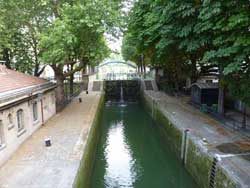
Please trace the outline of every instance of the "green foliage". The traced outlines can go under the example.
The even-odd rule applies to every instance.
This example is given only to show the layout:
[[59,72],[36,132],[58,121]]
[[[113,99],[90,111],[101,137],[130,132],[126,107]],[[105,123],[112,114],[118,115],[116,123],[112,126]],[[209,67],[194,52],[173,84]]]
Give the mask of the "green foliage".
[[39,72],[39,68],[41,63],[38,59],[41,54],[40,50],[37,45],[38,43],[38,36],[46,26],[49,22],[47,18],[49,17],[51,11],[50,7],[45,4],[43,0],[37,0],[33,1],[29,0],[26,1],[10,0],[8,1],[0,1],[0,20],[1,25],[0,32],[0,51],[2,51],[2,55],[1,59],[6,61],[7,66],[24,72],[33,73],[38,76]]
[[15,0],[10,0],[6,1],[0,0],[0,45],[1,59],[6,61],[8,67],[30,73],[34,72],[35,75],[39,76],[39,67],[48,64],[64,64],[68,61],[76,61],[85,58],[89,62],[95,64],[108,55],[110,51],[105,43],[104,37],[104,33],[108,33],[118,37],[119,34],[123,15],[120,11],[122,7],[122,1],[118,0],[116,1],[104,0],[100,1],[82,0],[70,1],[62,0],[58,1],[32,0],[23,1]]
[[86,0],[84,1],[77,1],[71,4],[67,3],[61,5],[59,8],[60,15],[58,15],[52,23],[40,36],[40,41],[39,45],[44,51],[42,57],[43,63],[54,65],[54,66],[63,65],[74,62],[78,60],[81,62],[96,64],[103,60],[110,52],[104,39],[104,33],[110,33],[114,35],[118,32],[115,26],[119,26],[118,13],[120,3],[113,1],[96,1]]
[[[249,33],[250,17],[250,5],[248,1],[223,0],[215,1],[206,0],[202,1],[196,0],[192,1],[174,0],[159,1],[149,0],[140,0],[136,2],[129,15],[128,26],[123,42],[122,52],[125,59],[134,61],[139,63],[138,58],[140,54],[145,54],[148,64],[154,67],[160,67],[164,69],[168,79],[167,83],[177,85],[184,82],[186,78],[191,77],[194,82],[198,75],[204,74],[203,70],[206,70],[206,74],[213,74],[207,67],[216,67],[220,69],[219,74],[220,79],[230,88],[230,92],[236,97],[247,103],[249,99],[240,95],[234,89],[240,82],[244,95],[250,95],[250,93],[247,89],[248,85],[246,82],[249,72],[250,37]],[[238,83],[232,81],[234,74],[239,74],[243,76],[238,77]]]

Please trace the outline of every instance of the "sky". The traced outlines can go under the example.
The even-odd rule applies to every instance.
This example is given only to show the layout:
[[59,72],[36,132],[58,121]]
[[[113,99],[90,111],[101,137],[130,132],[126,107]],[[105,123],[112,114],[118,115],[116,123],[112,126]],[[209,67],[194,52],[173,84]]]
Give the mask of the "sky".
[[116,52],[121,53],[122,40],[122,36],[118,38],[118,39],[111,36],[107,34],[106,35],[107,43],[110,48],[113,52]]

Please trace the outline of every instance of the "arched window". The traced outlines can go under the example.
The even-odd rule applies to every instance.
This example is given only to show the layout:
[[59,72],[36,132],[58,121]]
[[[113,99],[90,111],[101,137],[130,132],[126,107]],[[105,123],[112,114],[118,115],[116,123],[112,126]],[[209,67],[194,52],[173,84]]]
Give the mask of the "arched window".
[[13,123],[13,118],[11,113],[9,113],[8,116],[8,121],[9,125],[12,125]]
[[19,109],[17,112],[17,119],[18,131],[22,131],[20,130],[24,129],[24,113],[22,109]]
[[33,121],[37,121],[38,117],[38,111],[37,106],[37,102],[34,102],[32,107],[33,109]]
[[0,148],[5,144],[5,140],[4,133],[3,121],[1,119],[0,122]]

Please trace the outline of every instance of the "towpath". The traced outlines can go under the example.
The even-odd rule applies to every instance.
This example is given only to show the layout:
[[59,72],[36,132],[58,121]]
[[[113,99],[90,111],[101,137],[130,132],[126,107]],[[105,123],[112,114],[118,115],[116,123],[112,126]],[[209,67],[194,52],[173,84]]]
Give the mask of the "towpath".
[[[250,142],[249,138],[243,136],[234,131],[229,130],[224,127],[221,123],[215,120],[209,116],[201,112],[197,109],[187,103],[187,101],[183,98],[177,98],[169,96],[161,92],[146,91],[145,95],[155,100],[157,104],[161,110],[169,119],[172,122],[180,129],[190,129],[190,134],[195,137],[199,143],[205,147],[211,153],[215,155],[219,155],[221,159],[220,163],[231,176],[235,178],[235,179],[242,187],[246,188],[250,188]],[[204,138],[208,142],[202,142]]]
[[[36,132],[18,149],[10,160],[0,168],[0,188],[71,188],[75,178],[83,152],[89,129],[91,125],[95,115],[100,98],[100,94],[96,93],[85,94],[81,93],[82,103],[79,103],[77,98],[70,103],[64,110],[56,115]],[[48,137],[51,138],[52,143],[52,147],[44,147],[44,139]]]

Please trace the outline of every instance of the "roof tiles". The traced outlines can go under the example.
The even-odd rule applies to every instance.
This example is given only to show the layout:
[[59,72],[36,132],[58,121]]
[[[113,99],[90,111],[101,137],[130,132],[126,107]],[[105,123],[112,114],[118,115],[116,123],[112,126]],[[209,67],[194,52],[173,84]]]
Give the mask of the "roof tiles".
[[22,73],[13,70],[7,69],[4,65],[0,65],[0,93],[2,92],[14,90],[23,88],[37,85],[42,84],[48,82],[47,80],[36,77]]

